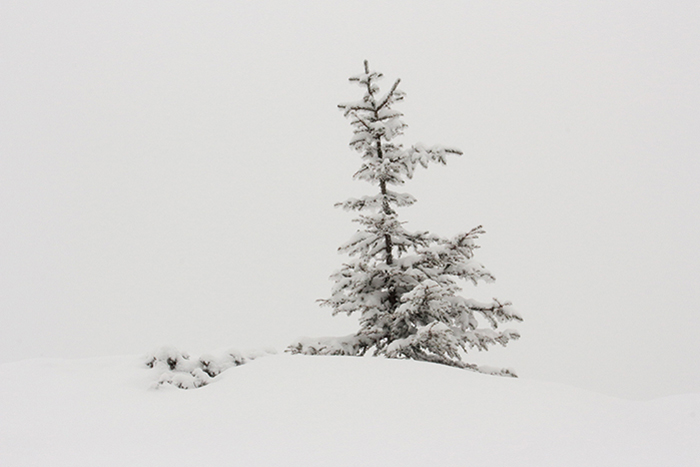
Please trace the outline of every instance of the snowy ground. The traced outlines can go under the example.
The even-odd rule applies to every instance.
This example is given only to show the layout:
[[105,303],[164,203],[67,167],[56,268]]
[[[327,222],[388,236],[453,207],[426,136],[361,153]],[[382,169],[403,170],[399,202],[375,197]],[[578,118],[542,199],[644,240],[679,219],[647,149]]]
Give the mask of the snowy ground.
[[371,358],[318,357],[281,355],[265,357],[224,372],[206,387],[186,391],[171,387],[151,388],[159,375],[134,356],[80,360],[30,360],[0,365],[0,464],[4,467],[35,466],[107,467],[172,466],[477,466],[700,466],[700,394],[676,396],[645,402],[630,402],[560,385],[527,380],[492,377],[431,364]]

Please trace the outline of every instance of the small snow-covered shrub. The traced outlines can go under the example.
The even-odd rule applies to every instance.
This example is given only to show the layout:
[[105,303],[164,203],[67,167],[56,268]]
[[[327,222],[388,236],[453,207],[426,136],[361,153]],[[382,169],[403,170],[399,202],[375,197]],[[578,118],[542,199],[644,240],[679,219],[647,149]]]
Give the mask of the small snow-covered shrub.
[[166,384],[182,389],[192,389],[204,386],[212,382],[214,378],[227,369],[238,366],[255,359],[275,352],[273,350],[250,352],[244,355],[236,350],[230,350],[218,357],[209,354],[203,355],[197,359],[190,359],[189,354],[180,351],[173,347],[164,346],[144,357],[144,365],[161,373],[153,387],[157,388]]
[[156,388],[162,385],[167,384],[174,386],[181,389],[193,389],[208,385],[212,378],[205,373],[201,368],[195,368],[189,372],[180,372],[166,371],[161,374],[155,386]]
[[189,363],[190,356],[186,352],[181,352],[173,347],[165,346],[149,354],[145,359],[146,366],[150,368],[166,367],[172,371],[183,371],[184,367]]

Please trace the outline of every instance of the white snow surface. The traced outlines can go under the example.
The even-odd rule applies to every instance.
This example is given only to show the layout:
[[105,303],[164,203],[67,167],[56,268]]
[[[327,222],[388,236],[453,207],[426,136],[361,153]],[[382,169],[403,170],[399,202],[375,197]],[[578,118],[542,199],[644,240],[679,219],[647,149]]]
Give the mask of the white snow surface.
[[684,466],[700,465],[700,394],[680,395],[644,402],[622,400],[553,383],[488,376],[428,363],[378,358],[273,355],[224,371],[208,386],[187,391],[170,387],[152,388],[159,374],[145,367],[139,357],[118,357],[77,360],[39,359],[0,365],[0,464],[4,467],[37,466],[139,467],[176,466],[442,466]]

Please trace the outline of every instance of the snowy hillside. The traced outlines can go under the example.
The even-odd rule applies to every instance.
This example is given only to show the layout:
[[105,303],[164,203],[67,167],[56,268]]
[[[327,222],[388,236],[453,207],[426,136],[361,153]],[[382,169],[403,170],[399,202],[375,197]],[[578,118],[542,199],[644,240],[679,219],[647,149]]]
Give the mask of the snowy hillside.
[[34,466],[108,467],[205,466],[499,466],[700,466],[700,393],[642,402],[630,402],[550,383],[488,376],[432,364],[372,358],[288,356],[267,356],[220,374],[209,386],[187,391],[167,386],[152,388],[159,375],[134,356],[80,360],[32,360],[0,365],[0,465],[7,467]]

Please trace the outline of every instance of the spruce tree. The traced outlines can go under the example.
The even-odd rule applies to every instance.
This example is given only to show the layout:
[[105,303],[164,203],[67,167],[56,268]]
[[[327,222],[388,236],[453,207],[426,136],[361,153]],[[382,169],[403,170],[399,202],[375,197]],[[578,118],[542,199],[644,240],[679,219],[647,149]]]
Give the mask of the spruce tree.
[[381,94],[377,83],[383,74],[370,70],[366,60],[363,73],[349,79],[365,90],[362,100],[338,105],[350,121],[354,132],[349,146],[361,154],[362,164],[354,177],[379,187],[376,195],[349,199],[335,206],[360,213],[355,220],[362,228],[338,250],[350,256],[350,260],[330,277],[334,282],[331,297],[320,301],[335,313],[359,314],[360,328],[357,333],[343,338],[305,339],[290,347],[293,353],[351,355],[363,355],[368,352],[394,358],[407,358],[498,374],[515,376],[510,370],[492,370],[465,363],[461,356],[471,349],[486,350],[493,344],[506,345],[510,340],[519,338],[517,331],[497,329],[500,323],[522,319],[509,303],[496,300],[486,303],[462,297],[457,281],[461,279],[476,284],[480,281],[492,282],[495,276],[473,259],[477,237],[485,232],[480,226],[447,240],[426,231],[408,232],[398,217],[397,208],[408,207],[417,201],[412,195],[391,190],[412,177],[418,165],[425,167],[431,162],[446,164],[447,155],[461,155],[461,150],[440,146],[429,148],[417,144],[407,149],[394,142],[406,126],[399,111],[392,107],[404,98],[397,79],[386,94]]

